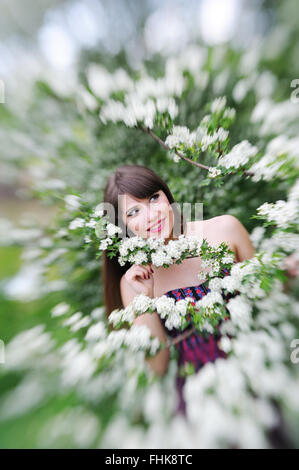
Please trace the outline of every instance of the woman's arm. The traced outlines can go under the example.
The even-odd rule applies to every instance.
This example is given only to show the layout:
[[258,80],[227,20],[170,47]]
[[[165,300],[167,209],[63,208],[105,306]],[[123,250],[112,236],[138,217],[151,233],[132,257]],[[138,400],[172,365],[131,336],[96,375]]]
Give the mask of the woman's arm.
[[[133,320],[133,324],[146,325],[151,331],[152,336],[158,337],[161,342],[167,342],[166,334],[160,319],[159,315],[155,312],[151,313],[146,313],[139,315]],[[147,362],[150,366],[154,372],[161,376],[167,372],[170,355],[169,348],[163,348],[153,357],[146,359]],[[123,306],[126,307],[130,303],[136,295],[136,293],[130,284],[126,280],[124,276],[121,278],[120,287],[121,295]]]

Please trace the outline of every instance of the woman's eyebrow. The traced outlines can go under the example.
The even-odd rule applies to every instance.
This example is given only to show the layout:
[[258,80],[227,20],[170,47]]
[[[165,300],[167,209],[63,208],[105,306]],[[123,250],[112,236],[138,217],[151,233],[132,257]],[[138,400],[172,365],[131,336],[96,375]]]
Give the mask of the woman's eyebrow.
[[137,208],[137,205],[133,205],[135,206],[131,206],[128,210],[127,208],[126,214],[130,211],[135,208]]
[[[128,210],[127,208],[126,214],[131,210],[138,207],[137,206],[136,203],[133,207],[132,205]],[[151,198],[152,196],[158,192],[157,190],[156,192],[154,192],[147,197],[147,198]]]

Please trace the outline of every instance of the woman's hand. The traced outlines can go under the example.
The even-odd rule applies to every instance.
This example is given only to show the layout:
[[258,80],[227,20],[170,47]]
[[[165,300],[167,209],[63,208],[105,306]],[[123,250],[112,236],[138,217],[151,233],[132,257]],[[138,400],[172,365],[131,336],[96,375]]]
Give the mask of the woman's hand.
[[153,271],[152,266],[153,265],[149,264],[145,266],[141,265],[134,265],[126,271],[125,276],[127,281],[133,288],[138,295],[142,293],[152,298],[153,296],[154,286]]

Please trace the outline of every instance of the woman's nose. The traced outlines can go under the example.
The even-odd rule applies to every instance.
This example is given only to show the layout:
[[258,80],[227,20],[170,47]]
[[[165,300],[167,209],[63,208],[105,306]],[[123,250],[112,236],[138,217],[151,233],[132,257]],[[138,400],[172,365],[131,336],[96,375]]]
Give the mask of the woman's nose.
[[162,214],[161,210],[150,208],[147,211],[147,218],[148,226],[150,223],[154,223],[158,221]]

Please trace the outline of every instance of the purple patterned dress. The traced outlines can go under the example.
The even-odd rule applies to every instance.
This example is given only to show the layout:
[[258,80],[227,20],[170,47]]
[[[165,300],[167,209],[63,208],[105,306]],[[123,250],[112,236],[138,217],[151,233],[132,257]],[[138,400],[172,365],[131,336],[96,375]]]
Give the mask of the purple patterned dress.
[[[178,373],[176,377],[176,384],[178,395],[178,406],[176,412],[186,415],[186,406],[183,395],[183,388],[185,381],[185,377],[180,376],[180,369],[190,362],[194,367],[196,372],[207,362],[214,362],[218,357],[226,358],[227,354],[219,348],[218,343],[221,337],[220,331],[214,334],[194,332],[191,335],[175,344],[178,355]],[[207,294],[211,290],[205,285],[209,282],[207,281],[199,285],[176,289],[166,292],[165,295],[178,301],[187,297],[191,297],[195,301],[199,300]],[[165,325],[166,319],[160,318],[168,336],[171,340],[182,334],[182,331],[175,329],[169,330]],[[228,294],[223,296],[226,302],[236,294]],[[193,324],[191,319],[189,326],[184,331],[184,333],[191,329]],[[226,275],[230,273],[225,267],[222,272]],[[215,327],[219,330],[222,321]],[[228,314],[225,320],[229,319],[229,311]]]

